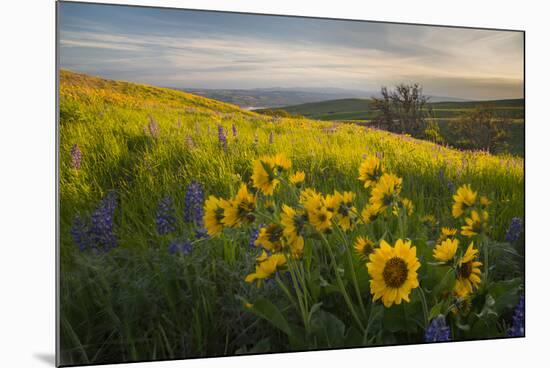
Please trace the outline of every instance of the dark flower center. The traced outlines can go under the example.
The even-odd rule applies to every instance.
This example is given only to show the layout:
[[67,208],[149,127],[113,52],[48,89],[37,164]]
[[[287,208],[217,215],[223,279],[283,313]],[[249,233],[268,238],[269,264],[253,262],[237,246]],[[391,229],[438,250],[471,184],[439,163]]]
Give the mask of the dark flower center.
[[471,275],[473,267],[472,268],[472,263],[470,260],[469,262],[463,263],[460,267],[458,271],[459,275],[460,278],[467,279]]
[[217,222],[221,224],[223,219],[224,219],[224,212],[223,208],[218,207],[215,212],[215,217]]
[[391,194],[385,193],[382,201],[384,205],[389,206],[393,201],[393,195]]
[[407,265],[404,260],[398,257],[394,257],[387,261],[383,271],[383,277],[386,285],[392,288],[398,288],[402,286],[405,282],[407,278],[408,272]]
[[373,248],[371,244],[367,243],[363,248],[363,254],[368,257],[372,252],[373,254]]
[[283,229],[280,227],[276,225],[271,225],[265,230],[268,234],[268,238],[270,242],[275,243],[279,241],[283,233]]
[[347,217],[349,214],[349,209],[346,204],[341,204],[338,210],[338,213],[345,217]]

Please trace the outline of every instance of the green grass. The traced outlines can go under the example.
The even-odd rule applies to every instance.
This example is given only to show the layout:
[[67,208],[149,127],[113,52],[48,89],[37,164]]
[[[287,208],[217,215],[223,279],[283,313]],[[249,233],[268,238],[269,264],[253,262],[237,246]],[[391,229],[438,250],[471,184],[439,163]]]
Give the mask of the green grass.
[[[515,155],[524,156],[524,99],[510,99],[508,100],[453,102],[444,102],[430,103],[429,105],[433,110],[434,117],[440,126],[443,138],[450,144],[460,139],[448,127],[449,122],[458,118],[463,114],[479,106],[484,106],[492,110],[498,115],[504,116],[512,120],[503,127],[507,134],[506,141],[508,145],[507,152]],[[279,108],[293,115],[301,115],[311,119],[316,119],[328,121],[343,121],[354,122],[368,126],[378,113],[374,108],[370,99],[351,98],[296,105]]]
[[[175,257],[167,255],[168,238],[156,234],[155,216],[159,199],[166,195],[172,196],[178,209],[178,235],[187,237],[192,228],[181,219],[186,186],[192,181],[201,181],[207,195],[228,196],[234,194],[240,182],[249,181],[253,159],[265,154],[284,152],[293,160],[293,168],[307,172],[307,185],[325,192],[335,189],[355,191],[358,203],[364,203],[368,197],[357,178],[357,170],[365,154],[382,153],[387,169],[404,178],[404,194],[414,202],[416,214],[435,214],[443,223],[452,224],[450,213],[452,188],[467,183],[493,200],[491,237],[502,240],[512,217],[524,217],[524,184],[523,159],[506,155],[494,156],[479,152],[463,152],[410,138],[352,124],[341,124],[334,128],[333,123],[304,119],[276,119],[242,110],[235,106],[177,91],[100,79],[62,70],[60,98],[60,129],[61,349],[63,364],[206,356],[231,355],[238,353],[288,350],[284,336],[269,324],[245,311],[236,295],[252,300],[261,296],[274,300],[281,299],[280,291],[273,286],[257,289],[244,283],[243,279],[253,266],[255,253],[248,248],[248,238],[241,234],[234,237],[203,241],[191,257]],[[69,233],[76,214],[88,215],[109,190],[115,190],[120,198],[115,220],[119,247],[113,252],[101,255],[79,252]],[[71,168],[70,150],[75,143],[82,149],[82,167],[78,170]],[[228,148],[221,148],[217,137],[219,124],[228,132]],[[155,138],[147,131],[151,117],[159,124],[159,135]],[[233,124],[238,132],[236,138],[230,133]],[[421,237],[420,230],[410,235]]]

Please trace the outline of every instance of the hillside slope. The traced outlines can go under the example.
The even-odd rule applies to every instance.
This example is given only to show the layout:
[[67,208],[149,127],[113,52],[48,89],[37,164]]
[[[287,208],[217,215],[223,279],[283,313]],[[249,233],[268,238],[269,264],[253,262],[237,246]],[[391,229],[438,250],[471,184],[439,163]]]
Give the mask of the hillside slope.
[[[178,91],[117,81],[111,81],[62,70],[60,92],[60,116],[61,220],[65,224],[62,245],[74,248],[68,232],[75,215],[88,211],[110,190],[116,190],[128,205],[124,207],[126,226],[120,230],[122,242],[135,247],[147,247],[154,232],[154,216],[158,200],[168,193],[179,203],[184,201],[182,189],[193,180],[202,183],[209,194],[227,195],[233,192],[240,181],[247,181],[251,174],[251,161],[267,153],[283,152],[292,158],[295,169],[308,172],[307,184],[321,189],[337,187],[357,192],[359,201],[366,197],[357,176],[357,168],[366,153],[382,155],[387,167],[405,179],[404,193],[415,202],[419,213],[435,213],[450,217],[449,202],[454,188],[463,183],[469,183],[493,197],[498,215],[494,230],[502,237],[511,217],[523,214],[523,159],[504,156],[493,156],[480,152],[462,152],[404,136],[350,124],[339,124],[303,119],[277,119],[240,109],[232,105]],[[71,151],[75,144],[82,153],[81,166],[77,171],[72,166]],[[226,139],[226,145],[219,141],[220,134]]]
[[[279,278],[288,282],[286,290],[313,290],[311,305],[326,308],[329,319],[318,319],[322,311],[306,312],[320,326],[342,326],[341,339],[353,322],[352,314],[340,295],[353,295],[344,290],[366,296],[367,308],[381,310],[382,304],[369,299],[369,280],[365,260],[351,254],[351,242],[359,235],[374,239],[409,238],[422,265],[418,277],[428,293],[449,280],[450,270],[430,266],[432,243],[438,237],[441,225],[458,227],[461,223],[451,216],[452,194],[464,183],[491,199],[489,233],[495,240],[503,240],[512,217],[524,217],[523,159],[507,156],[493,156],[479,152],[463,152],[406,137],[353,124],[286,118],[280,119],[241,110],[234,106],[183,92],[117,81],[111,81],[65,71],[61,72],[60,107],[60,286],[60,359],[65,365],[232,355],[256,352],[274,352],[335,347],[332,341],[323,342],[329,331],[319,329],[315,339],[300,333],[308,345],[290,343],[277,325],[260,318],[262,302],[274,304],[265,311],[276,310],[300,324],[300,312],[278,287]],[[244,280],[255,269],[260,249],[251,244],[259,225],[281,223],[279,208],[286,203],[298,208],[296,188],[282,183],[275,192],[271,206],[262,194],[252,200],[255,209],[246,218],[255,224],[226,229],[220,237],[204,237],[201,206],[210,195],[232,198],[243,182],[249,185],[253,163],[260,156],[283,152],[292,162],[290,171],[305,171],[305,185],[326,194],[336,191],[354,191],[353,205],[362,210],[369,199],[369,191],[358,178],[358,168],[366,155],[378,155],[388,171],[404,179],[400,195],[412,201],[412,212],[400,221],[388,211],[367,225],[345,230],[334,225],[331,233],[311,233],[307,240],[303,262],[289,257],[286,264],[297,264],[310,281],[291,284],[284,272],[277,272],[276,281],[257,288]],[[509,290],[517,296],[522,273],[522,243],[518,245],[518,254],[495,243],[491,250],[490,272],[504,281],[491,290]],[[380,334],[378,327],[367,344],[378,345],[400,342],[424,341],[424,333],[418,329],[409,340],[409,326],[418,324],[418,319],[398,323],[395,335]],[[411,302],[376,315],[374,326],[382,326],[395,315],[421,316],[420,301],[411,293]],[[485,321],[464,339],[500,336],[501,318],[488,330]],[[506,310],[509,316],[515,303],[506,292],[500,299],[478,294],[492,306],[508,299]],[[363,332],[345,334],[356,339],[350,346],[366,345]],[[341,274],[345,279],[334,293]],[[431,304],[439,301],[427,294]]]

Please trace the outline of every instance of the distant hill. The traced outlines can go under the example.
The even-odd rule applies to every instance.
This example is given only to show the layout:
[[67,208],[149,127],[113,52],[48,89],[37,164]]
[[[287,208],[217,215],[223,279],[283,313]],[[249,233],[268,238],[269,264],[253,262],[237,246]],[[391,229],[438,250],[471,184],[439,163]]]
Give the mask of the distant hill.
[[[301,115],[310,118],[322,120],[354,120],[367,121],[373,119],[376,115],[376,111],[372,108],[372,99],[350,98],[345,99],[339,99],[281,107],[277,108],[283,110],[293,115]],[[457,101],[435,102],[430,103],[436,118],[443,119],[455,118],[465,111],[481,105],[496,109],[514,119],[522,119],[524,111],[524,99],[509,99],[507,100],[475,101]]]
[[283,88],[261,89],[177,89],[198,95],[237,105],[245,109],[251,109],[268,108],[313,102],[337,99],[350,96],[357,97],[368,97],[371,95],[367,92],[338,90],[320,91],[315,89],[305,90],[296,90]]
[[[275,87],[271,88],[243,89],[207,89],[185,88],[172,88],[179,90],[237,105],[246,109],[253,109],[270,108],[319,102],[334,100],[361,99],[368,99],[379,95],[379,91],[365,91],[349,89],[335,88],[292,88]],[[446,101],[462,102],[467,100],[452,97],[430,96],[431,102]]]

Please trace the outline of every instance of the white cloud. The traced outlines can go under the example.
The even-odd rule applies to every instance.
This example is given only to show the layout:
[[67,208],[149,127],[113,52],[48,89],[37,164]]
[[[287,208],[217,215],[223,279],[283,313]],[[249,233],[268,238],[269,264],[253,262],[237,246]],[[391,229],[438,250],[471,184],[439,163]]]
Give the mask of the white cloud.
[[[416,27],[410,32],[404,32],[403,28],[387,26],[390,31],[386,36],[388,47],[384,49],[358,45],[340,45],[317,42],[295,42],[238,35],[209,35],[194,33],[167,35],[147,35],[106,33],[102,31],[65,31],[61,32],[62,66],[86,72],[109,74],[123,73],[124,78],[155,84],[175,86],[233,88],[307,86],[376,89],[381,85],[396,83],[400,81],[416,81],[424,83],[427,91],[431,88],[455,96],[485,98],[493,83],[494,94],[510,97],[521,92],[523,74],[522,39],[520,33]],[[96,57],[93,64],[89,62],[89,54],[95,50],[102,50],[109,54]],[[462,80],[462,83],[450,83],[445,92],[443,81]],[[89,49],[86,57],[79,57],[80,49]]]

